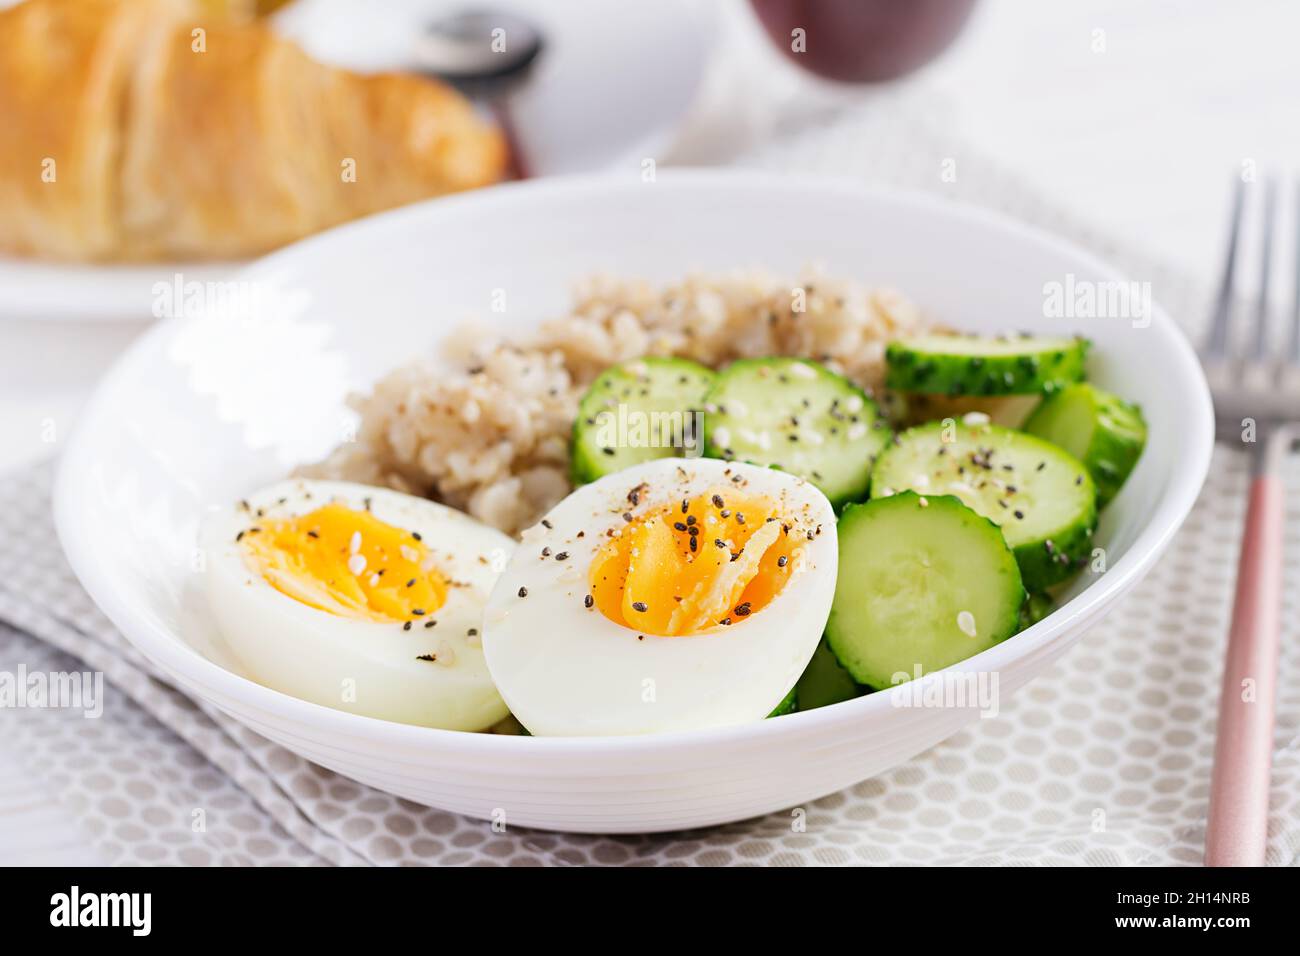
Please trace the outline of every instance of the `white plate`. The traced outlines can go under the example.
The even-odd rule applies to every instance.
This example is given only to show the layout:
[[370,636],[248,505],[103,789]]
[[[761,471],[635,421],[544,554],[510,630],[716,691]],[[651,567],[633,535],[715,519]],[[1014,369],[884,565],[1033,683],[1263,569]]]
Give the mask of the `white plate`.
[[[518,10],[543,29],[547,48],[510,107],[516,135],[524,147],[531,175],[542,176],[638,165],[643,158],[661,158],[701,85],[714,33],[711,10],[680,0],[612,7],[601,0],[549,0],[545,5],[503,0],[494,7]],[[0,319],[39,319],[89,321],[136,321],[148,318],[155,303],[154,284],[181,272],[186,280],[213,281],[228,276],[244,264],[166,264],[139,266],[62,264],[0,256]],[[319,59],[362,71],[402,68],[410,62],[410,44],[420,25],[438,13],[465,7],[457,0],[388,0],[381,16],[352,0],[299,0],[277,15],[276,27]]]
[[[529,72],[528,81],[511,99],[511,117],[531,174],[538,177],[599,170],[661,156],[701,85],[710,50],[719,36],[711,5],[678,0],[615,4],[602,0],[491,0],[483,8],[516,12],[538,27],[544,38],[544,50]],[[362,71],[401,68],[411,62],[413,43],[422,26],[439,15],[475,7],[460,0],[385,0],[382,17],[353,0],[298,0],[276,17],[277,27],[322,60]]]
[[513,824],[581,831],[620,832],[671,829],[729,821],[799,804],[903,762],[979,717],[973,709],[899,707],[892,691],[839,705],[725,730],[630,738],[517,738],[456,733],[381,722],[300,701],[250,681],[233,669],[193,592],[195,531],[202,514],[280,476],[293,464],[324,453],[339,439],[345,394],[431,346],[449,326],[471,314],[487,316],[494,289],[507,289],[509,309],[498,321],[520,333],[565,309],[569,281],[593,270],[665,280],[691,271],[759,265],[790,272],[815,259],[834,272],[899,287],[947,324],[973,330],[1085,331],[1097,343],[1090,371],[1099,383],[1144,404],[1151,438],[1139,466],[1099,526],[1109,570],[1077,581],[1065,605],[1042,622],[950,671],[997,672],[1004,695],[1039,673],[1090,627],[1151,566],[1191,507],[1206,473],[1212,441],[1211,404],[1196,358],[1175,326],[1157,307],[1144,329],[1122,319],[1045,319],[1043,283],[1118,279],[1115,271],[1066,243],[984,212],[904,193],[737,173],[677,173],[648,185],[635,177],[562,179],[506,186],[396,211],[307,240],[251,267],[244,277],[265,291],[258,314],[241,322],[218,318],[166,322],[154,328],[116,365],[84,412],[62,461],[56,492],[56,516],[62,542],[84,586],[132,642],[181,686],[291,749],[348,776],[416,801],[484,818],[502,807]]

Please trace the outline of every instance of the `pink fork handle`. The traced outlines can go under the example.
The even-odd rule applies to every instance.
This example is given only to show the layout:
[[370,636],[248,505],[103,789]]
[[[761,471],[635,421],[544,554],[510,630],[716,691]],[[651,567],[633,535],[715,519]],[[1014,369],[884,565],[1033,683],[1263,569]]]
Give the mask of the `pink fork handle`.
[[1266,847],[1282,588],[1284,505],[1284,484],[1276,474],[1263,474],[1252,482],[1238,568],[1237,585],[1220,701],[1219,718],[1207,824],[1205,865],[1209,866],[1262,866]]

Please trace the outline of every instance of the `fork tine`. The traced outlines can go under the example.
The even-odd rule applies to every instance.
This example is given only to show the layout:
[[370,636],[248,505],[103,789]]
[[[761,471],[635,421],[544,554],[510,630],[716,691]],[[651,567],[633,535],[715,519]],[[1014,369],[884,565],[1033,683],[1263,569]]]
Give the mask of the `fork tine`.
[[1270,312],[1271,276],[1271,265],[1274,241],[1273,236],[1276,217],[1276,181],[1271,175],[1264,182],[1263,234],[1260,255],[1260,272],[1252,354],[1255,361],[1263,362],[1267,359],[1268,341],[1268,321]]
[[1228,245],[1223,270],[1215,304],[1211,327],[1205,348],[1205,356],[1214,359],[1226,358],[1228,329],[1232,309],[1233,289],[1244,197],[1244,180],[1238,176],[1235,182]]

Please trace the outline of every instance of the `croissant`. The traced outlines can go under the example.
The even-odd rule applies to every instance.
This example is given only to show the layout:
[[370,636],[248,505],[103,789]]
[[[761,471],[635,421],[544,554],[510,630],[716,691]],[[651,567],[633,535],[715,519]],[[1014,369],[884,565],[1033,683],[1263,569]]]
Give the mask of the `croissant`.
[[189,0],[28,0],[0,13],[0,249],[8,253],[77,261],[222,259],[252,256],[340,222],[415,200],[488,184],[501,176],[507,156],[501,134],[478,118],[464,97],[436,81],[400,74],[361,75],[319,64],[264,25],[203,16]]

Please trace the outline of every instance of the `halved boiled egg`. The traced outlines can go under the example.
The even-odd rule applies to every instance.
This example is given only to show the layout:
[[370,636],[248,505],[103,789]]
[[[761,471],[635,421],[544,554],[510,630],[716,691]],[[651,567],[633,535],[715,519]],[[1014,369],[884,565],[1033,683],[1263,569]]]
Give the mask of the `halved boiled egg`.
[[210,517],[200,529],[209,604],[224,637],[249,674],[261,683],[303,699],[368,716],[445,729],[482,731],[508,714],[488,672],[481,645],[482,612],[491,587],[515,546],[510,538],[451,508],[392,491],[345,482],[294,480],[277,483]]
[[719,460],[666,458],[632,467],[577,489],[527,532],[492,592],[484,618],[484,649],[492,676],[515,716],[535,735],[616,735],[700,729],[763,719],[780,703],[803,671],[822,635],[834,594],[838,556],[833,509],[823,494],[808,482],[783,472]]

